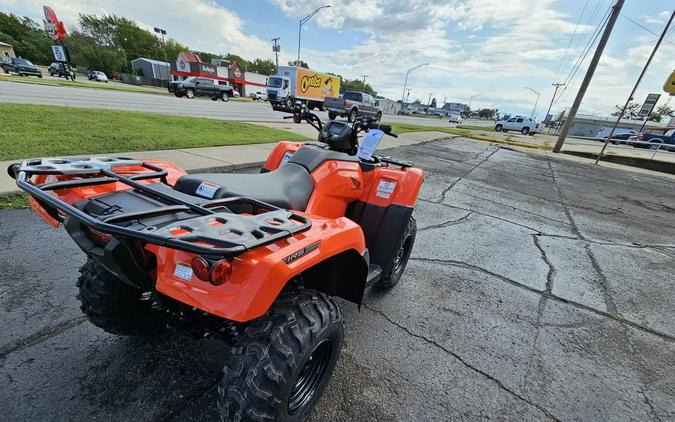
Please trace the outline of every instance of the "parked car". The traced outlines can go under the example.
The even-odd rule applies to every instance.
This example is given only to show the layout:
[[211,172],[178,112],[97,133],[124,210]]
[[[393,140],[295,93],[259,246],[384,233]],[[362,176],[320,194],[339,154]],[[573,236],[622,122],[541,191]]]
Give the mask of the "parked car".
[[379,102],[371,95],[365,92],[347,91],[342,96],[342,98],[328,97],[324,100],[324,107],[328,112],[329,119],[333,120],[338,116],[347,117],[349,122],[354,122],[358,117],[365,116],[370,116],[374,117],[379,121],[383,114],[379,106]]
[[[620,144],[627,140],[636,140],[638,134],[635,130],[627,128],[617,128],[613,133],[611,142],[614,144]],[[612,128],[610,127],[603,127],[598,134],[594,137],[598,140],[603,142],[606,141]]]
[[527,117],[521,116],[517,116],[508,119],[497,122],[495,126],[495,131],[500,132],[508,132],[509,130],[518,131],[524,135],[533,135],[540,131],[540,126],[537,122]]
[[675,129],[671,129],[664,134],[650,133],[643,133],[638,136],[638,141],[649,142],[651,145],[639,144],[633,144],[634,147],[647,148],[654,150],[658,149],[671,151],[675,153]]
[[57,62],[52,62],[48,68],[48,73],[49,71],[50,76],[60,76],[59,73],[59,71],[61,64]]
[[54,62],[56,63],[51,63],[49,67],[48,66],[48,71],[51,76],[62,77],[66,79],[71,79],[74,81],[76,77],[75,72],[70,67],[63,63]]
[[267,96],[266,92],[257,91],[250,94],[250,98],[251,98],[256,101],[260,100],[263,101],[267,101]]
[[20,76],[37,76],[38,78],[42,78],[42,73],[38,67],[29,61],[25,59],[21,58],[12,58],[7,61],[2,63],[2,69],[4,73],[8,73],[13,72]]
[[105,73],[104,73],[100,71],[92,70],[94,71],[90,71],[88,76],[89,80],[93,80],[95,81],[108,83],[108,79]]
[[450,114],[448,115],[449,119],[449,123],[453,123],[460,124],[463,122],[461,115],[457,114]]
[[182,81],[171,81],[168,86],[168,91],[172,93],[179,98],[184,96],[189,99],[192,99],[196,96],[210,97],[214,101],[220,99],[225,102],[229,101],[229,98],[235,96],[233,88],[229,85],[223,85],[215,84],[214,80],[206,78],[190,77]]

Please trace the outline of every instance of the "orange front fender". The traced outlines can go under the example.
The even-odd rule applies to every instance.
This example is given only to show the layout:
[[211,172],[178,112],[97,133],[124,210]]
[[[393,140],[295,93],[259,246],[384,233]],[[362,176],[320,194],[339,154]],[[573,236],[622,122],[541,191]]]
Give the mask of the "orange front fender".
[[[239,255],[232,260],[232,274],[226,283],[216,286],[197,278],[186,270],[195,254],[149,244],[145,248],[157,256],[157,269],[156,290],[180,302],[226,319],[243,322],[262,316],[269,308],[288,281],[332,257],[348,251],[353,251],[361,255],[365,252],[365,242],[362,230],[357,224],[345,217],[330,219],[312,217],[312,227],[306,231],[269,245],[260,247]],[[311,245],[310,252],[296,258],[295,254]],[[365,284],[365,273],[364,280],[345,279],[343,283],[356,283]]]

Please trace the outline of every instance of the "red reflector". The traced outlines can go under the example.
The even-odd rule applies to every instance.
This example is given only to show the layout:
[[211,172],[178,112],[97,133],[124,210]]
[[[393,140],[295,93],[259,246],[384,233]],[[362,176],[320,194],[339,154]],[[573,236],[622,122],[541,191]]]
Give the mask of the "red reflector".
[[196,256],[191,260],[191,265],[194,275],[199,279],[203,281],[209,281],[209,276],[210,266],[208,262],[204,258],[200,256]]
[[104,246],[108,244],[112,238],[111,234],[101,232],[97,230],[90,228],[89,231],[90,231],[91,239],[96,245],[100,246]]
[[210,273],[210,280],[211,284],[216,285],[221,285],[225,283],[230,276],[232,271],[231,263],[224,259],[215,263],[212,267]]

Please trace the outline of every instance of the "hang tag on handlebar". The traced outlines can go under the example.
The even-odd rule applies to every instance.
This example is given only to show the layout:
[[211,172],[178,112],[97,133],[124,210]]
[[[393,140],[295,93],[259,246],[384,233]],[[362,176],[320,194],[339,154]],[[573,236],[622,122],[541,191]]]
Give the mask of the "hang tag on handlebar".
[[360,158],[364,160],[371,160],[373,154],[376,150],[380,142],[385,134],[382,130],[376,129],[371,129],[366,135],[363,139],[359,147],[357,155]]

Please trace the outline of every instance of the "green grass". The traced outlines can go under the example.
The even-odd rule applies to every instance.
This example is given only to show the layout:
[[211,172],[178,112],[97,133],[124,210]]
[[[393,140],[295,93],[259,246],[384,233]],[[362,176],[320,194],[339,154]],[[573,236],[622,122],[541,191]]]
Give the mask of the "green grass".
[[18,193],[13,193],[4,195],[0,195],[0,209],[20,209],[27,208],[30,206],[28,201],[29,195],[23,192]]
[[[392,126],[392,132],[396,134],[411,132],[438,131],[471,139],[488,142],[514,146],[537,149],[548,150],[552,149],[551,145],[547,142],[542,145],[518,141],[513,140],[508,137],[505,139],[498,138],[487,134],[481,133],[476,130],[471,130],[464,127],[460,128],[444,127],[436,127],[405,123],[385,123]],[[486,132],[495,131],[490,129],[484,130],[481,128],[480,131]]]
[[473,125],[465,124],[461,124],[457,126],[459,128],[471,130],[479,130],[483,131],[494,132],[494,127],[492,126],[485,126]]
[[0,115],[2,119],[2,129],[0,133],[0,161],[19,158],[124,152],[265,143],[281,140],[299,141],[308,139],[290,132],[251,124],[202,118],[169,116],[160,114],[36,105],[10,104],[0,104]]

